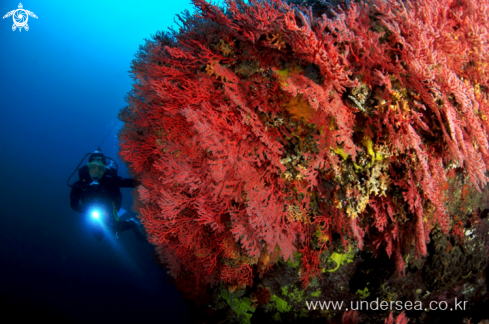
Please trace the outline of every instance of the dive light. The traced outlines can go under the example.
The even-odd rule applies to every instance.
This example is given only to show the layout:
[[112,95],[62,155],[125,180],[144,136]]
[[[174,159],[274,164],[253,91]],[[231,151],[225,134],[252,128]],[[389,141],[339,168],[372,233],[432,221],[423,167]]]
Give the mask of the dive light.
[[95,211],[92,211],[91,216],[95,219],[99,219],[100,215],[100,214],[97,210],[93,210]]
[[105,214],[104,213],[99,207],[93,206],[93,207],[89,209],[88,215],[90,215],[90,218],[94,221],[100,222]]

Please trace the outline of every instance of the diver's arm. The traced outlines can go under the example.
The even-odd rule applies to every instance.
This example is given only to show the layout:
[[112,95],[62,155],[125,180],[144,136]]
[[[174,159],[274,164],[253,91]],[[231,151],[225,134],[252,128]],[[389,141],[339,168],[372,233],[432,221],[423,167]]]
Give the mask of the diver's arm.
[[136,186],[136,182],[134,179],[128,178],[123,178],[119,177],[118,182],[118,187],[127,188],[133,188]]
[[70,204],[72,209],[79,213],[84,213],[85,211],[85,207],[80,204],[80,200],[82,192],[82,190],[78,182],[80,181],[78,181],[73,184],[72,189],[70,195]]

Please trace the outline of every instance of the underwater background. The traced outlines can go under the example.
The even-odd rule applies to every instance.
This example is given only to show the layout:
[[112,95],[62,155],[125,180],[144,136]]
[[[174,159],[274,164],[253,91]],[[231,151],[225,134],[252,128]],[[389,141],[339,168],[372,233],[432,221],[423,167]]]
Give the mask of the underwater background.
[[[33,12],[38,18],[28,17],[29,30],[12,31],[13,17],[0,20],[0,312],[0,322],[13,315],[16,323],[26,319],[68,323],[182,323],[187,321],[187,309],[180,294],[165,278],[164,270],[154,263],[150,244],[136,240],[132,231],[125,232],[119,241],[108,239],[98,243],[93,237],[85,217],[73,211],[69,204],[70,189],[65,182],[85,154],[95,150],[109,133],[101,146],[103,153],[119,162],[119,175],[129,178],[125,166],[118,159],[118,145],[117,132],[121,125],[117,118],[118,112],[126,105],[124,98],[133,84],[128,71],[139,46],[154,33],[174,25],[174,16],[186,9],[194,10],[189,1],[50,1],[22,1],[23,9]],[[1,17],[18,8],[19,1],[1,0],[0,5]],[[132,203],[131,189],[122,189],[124,209],[130,211]],[[75,173],[70,184],[79,177]],[[132,216],[129,211],[123,218]]]
[[[85,2],[38,1],[20,3],[2,0],[0,34],[0,150],[0,321],[10,323],[47,321],[51,323],[252,323],[275,321],[297,323],[394,323],[394,313],[379,312],[372,305],[358,314],[358,302],[406,301],[405,312],[396,315],[395,323],[487,323],[489,222],[488,152],[489,76],[489,0],[368,0],[360,7],[347,0],[229,0],[226,13],[202,0],[193,0],[201,15],[182,14],[183,30],[172,34],[158,33],[176,25],[173,19],[186,8],[193,12],[191,1]],[[107,157],[117,159],[121,177],[130,177],[117,152],[121,153],[140,183],[138,190],[123,189],[123,220],[137,216],[130,209],[140,210],[150,243],[137,241],[130,230],[116,241],[111,233],[103,242],[95,242],[88,216],[75,213],[69,206],[69,184],[77,180],[76,168],[99,146]],[[350,311],[323,311],[322,301],[351,301]],[[333,12],[330,6],[341,2],[349,8],[345,15]],[[29,24],[20,32],[9,14]],[[198,305],[185,302],[173,283]],[[163,262],[174,279],[171,284],[159,263]],[[430,307],[411,310],[411,301]],[[445,308],[431,308],[431,301],[443,303]]]

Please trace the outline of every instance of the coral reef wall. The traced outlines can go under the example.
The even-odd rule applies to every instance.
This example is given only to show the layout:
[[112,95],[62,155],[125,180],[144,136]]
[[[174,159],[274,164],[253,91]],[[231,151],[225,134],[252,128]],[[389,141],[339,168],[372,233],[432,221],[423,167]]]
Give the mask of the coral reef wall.
[[141,183],[136,192],[135,205],[153,246],[181,289],[195,299],[209,288],[221,283],[230,291],[245,289],[281,262],[298,263],[298,275],[304,288],[334,268],[323,256],[341,245],[342,251],[384,253],[393,262],[397,276],[404,276],[410,260],[427,260],[429,242],[435,237],[455,238],[462,245],[468,228],[475,228],[483,221],[479,215],[487,206],[487,167],[489,163],[488,45],[489,1],[446,0],[394,1],[376,0],[333,7],[324,5],[324,10],[278,0],[227,0],[225,10],[201,0],[193,0],[198,13],[180,15],[181,29],[157,34],[140,49],[131,69],[135,85],[128,97],[128,106],[119,115],[125,124],[120,133],[120,155]]

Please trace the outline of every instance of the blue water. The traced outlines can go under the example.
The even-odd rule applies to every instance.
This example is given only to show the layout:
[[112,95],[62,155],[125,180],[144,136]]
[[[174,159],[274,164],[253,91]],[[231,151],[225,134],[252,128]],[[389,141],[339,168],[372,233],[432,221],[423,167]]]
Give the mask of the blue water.
[[[0,308],[1,318],[13,313],[20,319],[30,316],[38,321],[51,318],[51,323],[183,323],[187,321],[188,310],[180,295],[164,277],[164,271],[153,263],[150,245],[136,240],[132,232],[124,232],[120,241],[107,240],[96,242],[90,232],[85,218],[70,209],[69,200],[70,189],[65,182],[82,157],[88,152],[95,150],[114,124],[118,122],[101,147],[105,154],[117,159],[118,146],[117,129],[121,126],[117,119],[118,112],[125,104],[124,97],[131,88],[132,81],[129,75],[130,63],[143,40],[156,32],[174,25],[173,17],[185,9],[193,10],[190,1],[94,1],[22,0],[23,9],[31,11],[39,18],[28,18],[29,30],[12,31],[13,18],[0,19]],[[19,1],[1,0],[0,16],[18,8]],[[123,189],[123,208],[130,211],[132,203],[131,189]],[[119,161],[120,175],[128,177],[126,167]]]

